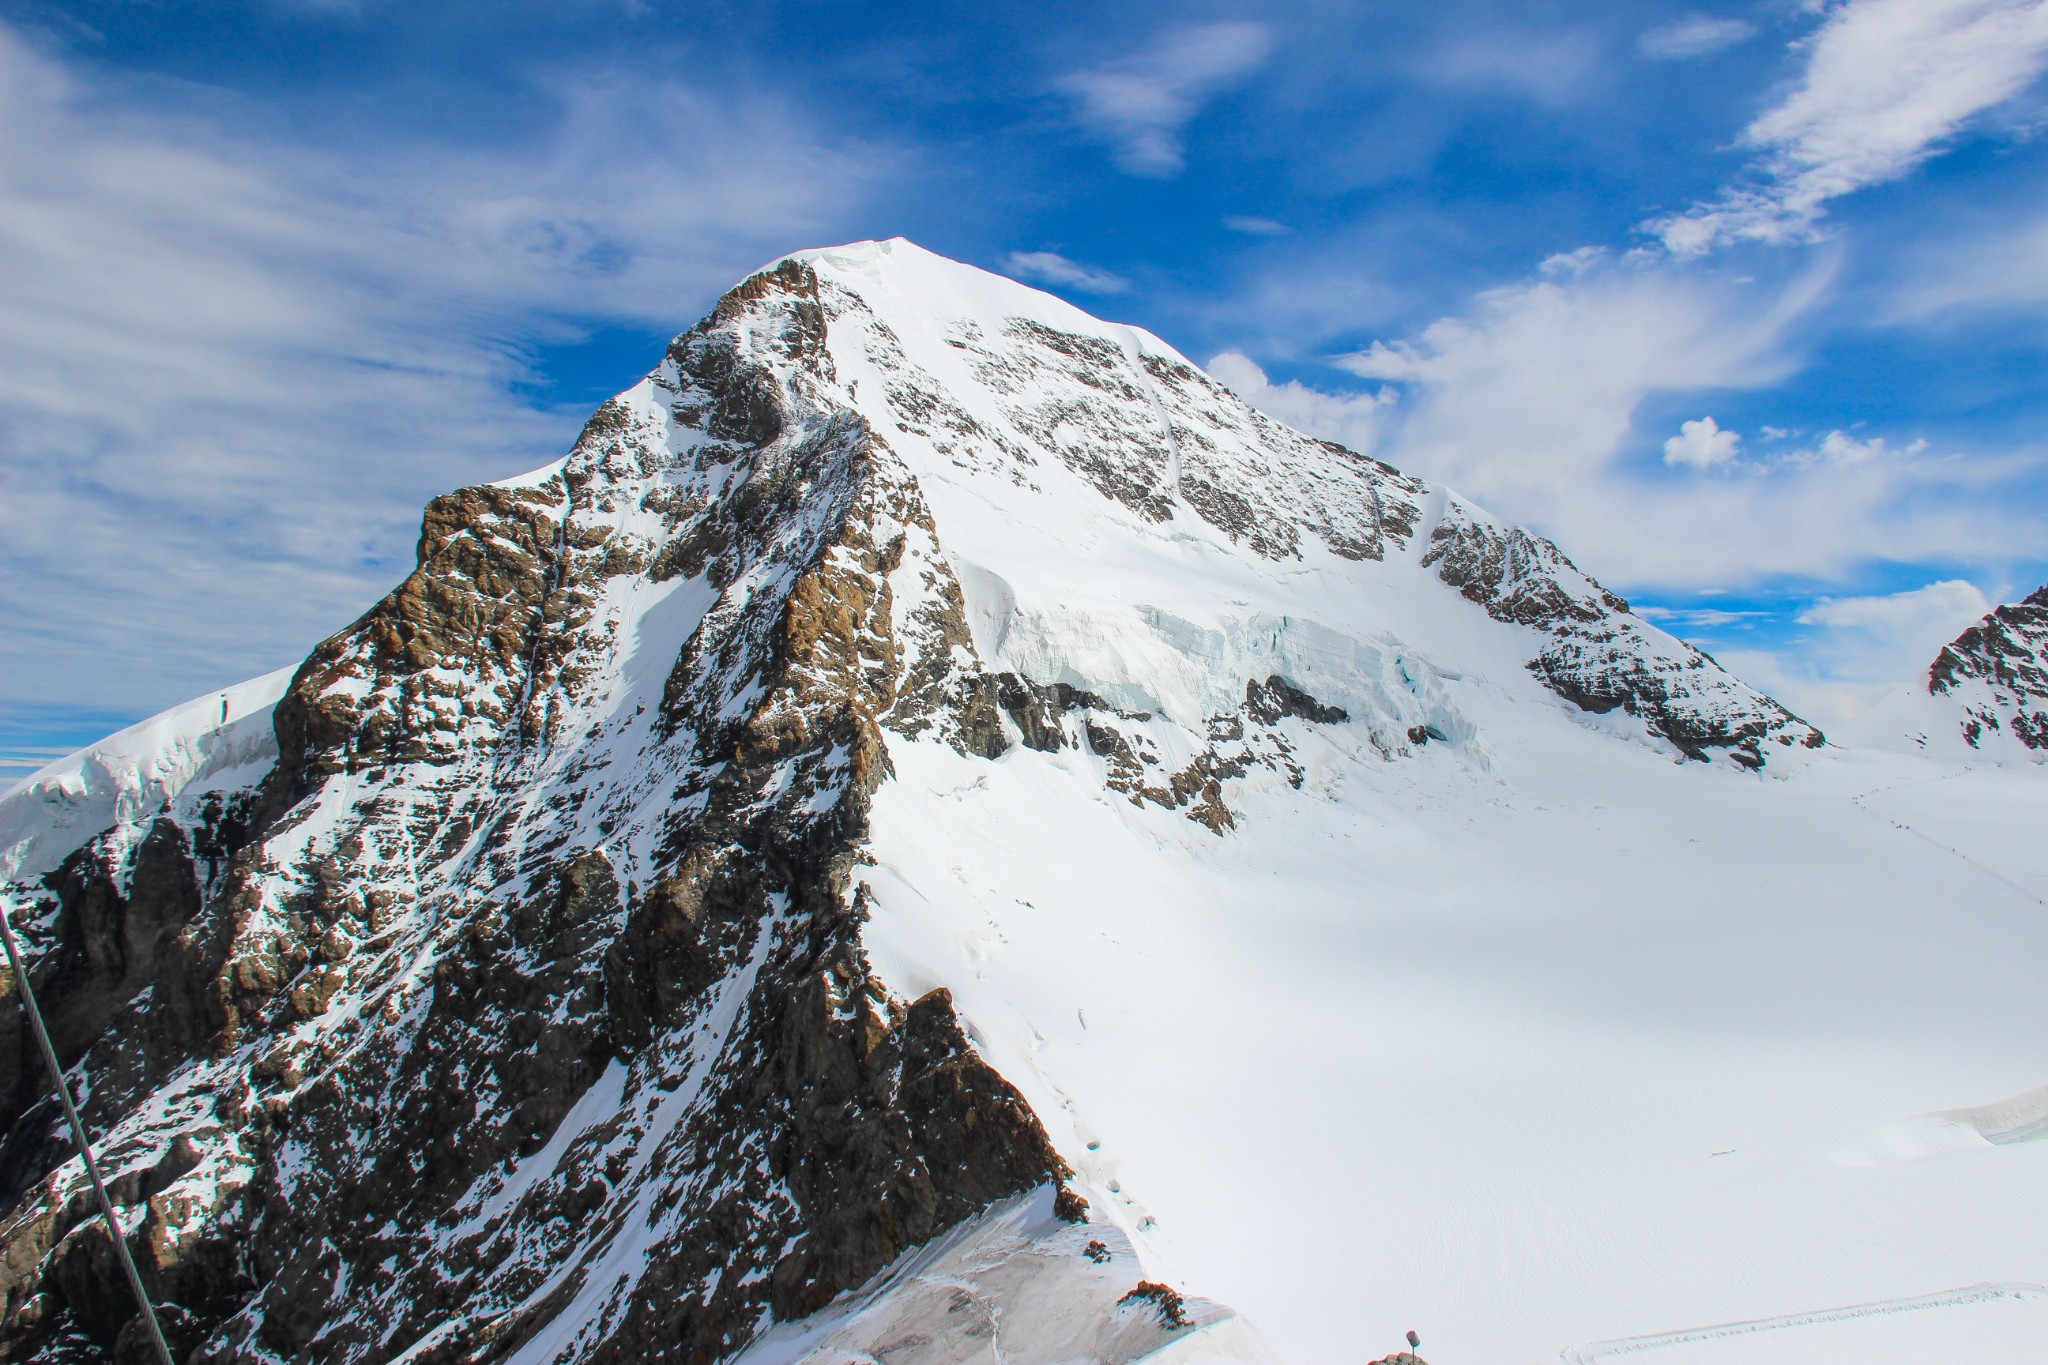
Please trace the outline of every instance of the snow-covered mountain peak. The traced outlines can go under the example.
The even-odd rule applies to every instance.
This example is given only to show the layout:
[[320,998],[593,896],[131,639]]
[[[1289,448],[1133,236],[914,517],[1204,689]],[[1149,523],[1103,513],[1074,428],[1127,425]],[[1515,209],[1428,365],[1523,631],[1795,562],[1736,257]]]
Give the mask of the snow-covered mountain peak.
[[[800,254],[795,265],[761,273],[722,305],[744,357],[773,369],[793,368],[816,403],[861,413],[921,477],[935,477],[1006,509],[1005,521],[1072,551],[1071,538],[1106,516],[1130,529],[1171,526],[1158,540],[1240,544],[1270,558],[1299,557],[1308,534],[1342,557],[1378,557],[1387,508],[1374,520],[1375,480],[1359,478],[1363,470],[1391,471],[1292,432],[1248,408],[1164,343],[1141,329],[1098,320],[1053,296],[897,240]],[[1403,502],[1391,529],[1398,538],[1412,530],[1413,508]]]
[[[1147,1197],[1125,1178],[1153,1158],[1106,1146],[1057,1057],[1148,976],[1099,946],[1195,944],[1191,913],[1297,872],[1308,848],[1350,878],[1407,810],[1492,808],[1510,773],[1669,783],[1661,791],[1768,791],[1738,770],[1788,770],[1820,734],[1630,610],[1547,542],[1377,460],[1285,428],[1143,331],[1097,320],[1050,296],[893,240],[798,254],[741,282],[545,469],[439,497],[425,510],[415,571],[270,691],[253,684],[222,731],[202,700],[104,752],[117,771],[79,782],[61,772],[6,801],[8,897],[65,1056],[95,1076],[90,1106],[183,1344],[209,1360],[718,1360],[836,1300],[863,1351],[937,1312],[966,1314],[905,1361],[951,1360],[984,1291],[1064,1304],[1032,1347],[1050,1361],[1090,1340],[1121,1359],[1261,1355],[1229,1310],[1169,1290]],[[0,1266],[0,1354],[55,1362],[126,1332],[33,1072],[0,1056],[12,1124],[0,1192],[18,1199]],[[940,1293],[882,1272],[997,1256],[1019,1258]],[[234,731],[274,697],[268,748]],[[1168,974],[1203,981],[1245,942]]]
[[[1468,672],[1514,677],[1526,666],[1554,691],[1595,715],[1617,710],[1690,757],[1721,753],[1759,767],[1768,751],[1818,743],[1818,735],[1684,645],[1636,617],[1548,544],[1370,458],[1295,432],[1255,410],[1147,331],[1094,319],[1061,299],[895,240],[805,252],[741,285],[701,329],[679,340],[639,401],[650,418],[660,408],[696,421],[707,356],[761,369],[825,424],[853,414],[920,487],[989,665],[1041,682],[1134,697],[1129,655],[1150,675],[1169,657],[1212,676],[1194,707],[1149,697],[1184,725],[1212,715],[1220,694],[1304,663],[1298,648],[1261,644],[1223,676],[1182,647],[1192,640],[1264,640],[1264,622],[1286,621],[1321,641],[1324,681],[1361,703],[1403,691],[1396,673]],[[1382,747],[1400,749],[1427,718],[1407,704],[1370,708]],[[1448,585],[1480,610],[1445,600]]]

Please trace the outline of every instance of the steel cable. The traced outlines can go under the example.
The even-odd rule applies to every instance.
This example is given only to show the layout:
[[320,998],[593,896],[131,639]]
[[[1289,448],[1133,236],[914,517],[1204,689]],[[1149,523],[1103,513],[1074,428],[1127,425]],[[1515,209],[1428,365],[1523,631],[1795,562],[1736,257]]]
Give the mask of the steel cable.
[[19,997],[31,1022],[116,1251],[154,1345],[160,1365],[175,1365],[106,1189],[103,1182],[83,1122],[74,1103],[31,986],[11,926],[5,903],[0,901],[0,933]]

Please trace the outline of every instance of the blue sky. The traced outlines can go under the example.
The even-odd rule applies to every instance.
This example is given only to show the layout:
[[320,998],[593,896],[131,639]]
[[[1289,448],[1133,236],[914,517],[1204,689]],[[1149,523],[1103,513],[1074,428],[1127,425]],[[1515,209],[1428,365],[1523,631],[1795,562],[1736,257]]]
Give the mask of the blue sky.
[[0,1],[0,744],[8,771],[223,683],[290,663],[403,577],[426,498],[556,456],[594,402],[629,383],[743,272],[797,247],[899,234],[1152,329],[1280,417],[1379,454],[1551,535],[1591,573],[1826,725],[1904,680],[1973,616],[2048,579],[2048,155],[2048,0],[1855,0],[1685,4],[671,4],[656,0],[438,5],[380,0]]

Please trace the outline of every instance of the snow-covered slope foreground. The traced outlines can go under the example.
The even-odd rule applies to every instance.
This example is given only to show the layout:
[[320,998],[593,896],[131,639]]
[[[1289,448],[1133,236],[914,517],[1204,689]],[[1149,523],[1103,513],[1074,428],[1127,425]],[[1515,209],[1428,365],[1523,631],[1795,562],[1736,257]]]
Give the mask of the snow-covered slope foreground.
[[1919,684],[1885,699],[1858,723],[1857,735],[1879,745],[1906,745],[1943,756],[2041,763],[2048,760],[2048,585],[2018,603],[1998,606],[1942,649]]
[[[549,469],[435,501],[412,577],[276,687],[205,699],[43,774],[4,802],[10,908],[65,1060],[82,1063],[125,1225],[183,1358],[204,1361],[1114,1362],[1363,1362],[1419,1329],[1432,1362],[1910,1360],[1933,1337],[1974,1362],[2037,1360],[2048,1336],[2044,1031],[2043,774],[1824,747],[1813,729],[1631,612],[1547,543],[1387,466],[1278,427],[1149,336],[895,241],[804,253],[742,283]],[[134,1356],[143,1341],[27,1045],[5,1054],[0,1356],[49,1362]]]
[[[1332,1362],[1418,1322],[1435,1361],[1539,1361],[1590,1343],[1893,1300],[1988,1282],[2048,1283],[2037,1218],[2048,1183],[2048,1102],[1985,1125],[1927,1114],[2009,1099],[2048,1083],[2040,1046],[2048,1011],[2034,982],[2048,941],[2048,867],[2037,853],[2048,821],[2048,784],[1882,755],[1838,755],[1779,785],[1656,764],[1623,747],[1592,756],[1576,734],[1530,725],[1486,781],[1443,752],[1397,768],[1317,753],[1305,791],[1245,793],[1232,839],[1206,842],[1154,817],[1109,811],[1070,768],[984,775],[941,751],[897,763],[918,776],[877,793],[870,952],[885,977],[950,981],[961,1009],[1087,1179],[1125,1191],[1124,1207],[1190,1284],[1237,1307],[1291,1360]],[[1965,1341],[1957,1360],[2037,1361],[2048,1336],[2048,1300],[1975,1315],[1943,1305],[1881,1327],[1822,1325],[1670,1355],[1688,1360],[1910,1361],[1912,1342]],[[1965,841],[1930,815],[1976,800],[1994,817]]]

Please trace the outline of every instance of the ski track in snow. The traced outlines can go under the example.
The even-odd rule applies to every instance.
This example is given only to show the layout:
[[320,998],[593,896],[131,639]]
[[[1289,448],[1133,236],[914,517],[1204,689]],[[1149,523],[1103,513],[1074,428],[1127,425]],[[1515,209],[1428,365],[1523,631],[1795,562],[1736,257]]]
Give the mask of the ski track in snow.
[[2048,1286],[2029,1284],[1981,1284],[1910,1298],[1902,1298],[1726,1324],[1598,1342],[1565,1350],[1558,1358],[1566,1365],[1587,1365],[1628,1355],[1763,1333],[1818,1326],[1884,1316],[2008,1300],[2048,1302]]
[[1907,822],[1872,809],[1868,804],[1868,799],[1899,791],[1954,781],[1968,774],[1972,769],[1966,768],[1960,771],[1892,784],[1859,793],[1850,799],[1858,808],[1898,830],[1950,855],[2041,908],[2048,909],[2048,899],[2038,892],[1988,866],[1959,849],[1917,829]]
[[1874,810],[1866,803],[1870,798],[1913,787],[1922,787],[1953,781],[1968,771],[1943,774],[1927,778],[1892,784],[1856,794],[1851,799],[1858,808],[1898,830],[1953,856],[1973,869],[2040,907],[2048,910],[2048,899],[2017,881],[1987,866],[1963,851],[1915,828],[1909,823]]

